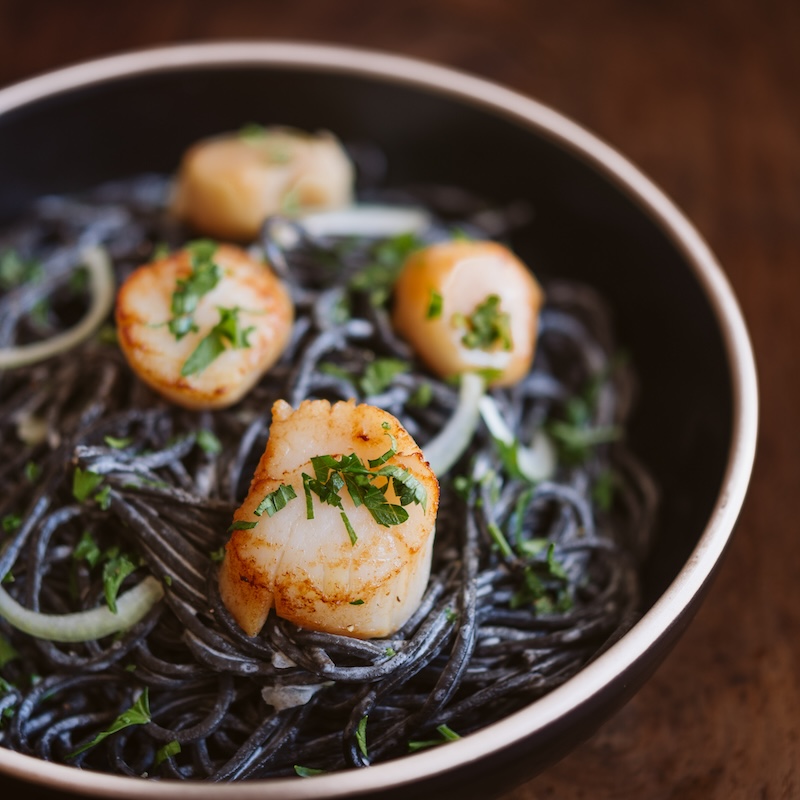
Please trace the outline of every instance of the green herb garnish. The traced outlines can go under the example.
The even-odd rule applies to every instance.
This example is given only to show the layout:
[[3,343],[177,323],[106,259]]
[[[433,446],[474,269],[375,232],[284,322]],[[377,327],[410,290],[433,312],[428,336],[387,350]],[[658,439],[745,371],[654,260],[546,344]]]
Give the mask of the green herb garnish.
[[22,518],[17,514],[12,513],[5,515],[2,519],[2,528],[5,533],[11,533],[18,529],[22,524]]
[[255,521],[237,520],[232,523],[227,530],[227,532],[231,532],[239,530],[249,530],[254,528],[258,523]]
[[99,487],[103,480],[103,476],[89,470],[85,471],[79,467],[76,467],[73,478],[72,494],[80,502],[86,501],[92,492]]
[[359,382],[359,386],[365,395],[369,396],[379,394],[387,389],[397,375],[410,371],[410,364],[404,360],[392,358],[378,358],[368,364]]
[[[527,605],[532,605],[538,613],[550,613],[567,611],[572,607],[573,601],[568,590],[568,576],[562,565],[555,559],[555,544],[545,539],[534,539],[520,542],[518,548],[522,554],[536,558],[525,566],[522,573],[523,584],[511,599],[510,606],[515,609]],[[547,552],[543,561],[540,556],[543,551]]]
[[294,770],[296,774],[300,777],[306,778],[311,777],[325,773],[325,770],[314,768],[306,767],[298,765],[294,765]]
[[132,443],[133,439],[132,437],[117,438],[110,436],[105,436],[104,439],[105,443],[112,449],[123,449],[127,447]]
[[43,272],[41,264],[34,260],[27,261],[22,258],[16,250],[5,250],[0,257],[0,289],[8,290],[29,282],[35,282],[41,279]]
[[[4,635],[0,635],[0,670],[9,663],[19,657],[19,654],[8,639],[6,639]],[[9,686],[3,680],[3,682],[7,688]],[[0,689],[4,688],[1,684]],[[6,689],[7,692],[10,689]]]
[[42,466],[32,461],[29,461],[25,464],[24,471],[25,476],[30,483],[35,483],[41,475],[42,471]]
[[205,429],[200,429],[196,435],[196,442],[198,446],[205,453],[209,455],[218,455],[222,450],[222,445],[218,437],[212,431]]
[[69,754],[68,758],[73,758],[98,744],[109,736],[129,726],[150,723],[151,715],[149,704],[148,690],[146,686],[131,708],[123,712],[115,719],[107,730],[100,733],[88,743]]
[[110,555],[112,551],[109,551],[109,557],[103,568],[103,575],[104,593],[107,604],[112,613],[117,613],[116,600],[121,586],[126,577],[138,568],[139,564],[133,562],[126,554],[118,554]]
[[[396,453],[396,441],[389,432],[388,425],[383,427],[390,439],[390,447],[383,455],[370,461],[367,467],[355,452],[337,459],[330,455],[314,457],[310,461],[314,470],[314,477],[303,472],[303,482],[308,520],[314,518],[312,494],[316,495],[322,502],[340,509],[343,523],[353,546],[357,541],[357,535],[343,509],[341,491],[345,487],[355,507],[364,505],[378,524],[389,527],[403,523],[409,518],[404,506],[414,503],[426,507],[427,493],[422,483],[403,467],[384,463]],[[390,484],[400,504],[390,503],[385,497]]]
[[350,288],[366,293],[368,300],[373,307],[380,307],[385,305],[407,258],[415,250],[422,246],[422,242],[414,233],[405,233],[382,241],[376,245],[371,254],[373,261],[350,280]]
[[507,351],[512,349],[512,340],[510,328],[510,317],[508,313],[500,311],[500,296],[493,294],[487,297],[485,301],[477,306],[473,313],[467,316],[462,314],[454,314],[452,319],[454,326],[467,329],[460,341],[469,349],[479,349],[488,350],[498,346]]
[[181,753],[181,744],[176,740],[172,740],[160,748],[156,753],[154,765],[156,767],[169,758]]
[[172,317],[168,324],[169,331],[179,340],[187,334],[198,330],[194,322],[193,316],[200,298],[216,287],[222,277],[222,269],[212,260],[218,246],[215,242],[208,240],[198,240],[187,245],[185,249],[189,252],[192,271],[188,277],[177,279],[176,288],[172,296],[171,307]]
[[238,317],[240,309],[236,307],[232,308],[217,307],[220,314],[220,320],[200,342],[183,365],[180,375],[187,377],[200,372],[207,368],[210,364],[230,346],[235,349],[249,348],[248,336],[254,330],[254,326],[242,329]]
[[356,732],[356,738],[359,750],[365,759],[368,758],[368,754],[366,736],[366,729],[368,718],[366,715],[360,719]]
[[426,312],[426,319],[431,320],[437,319],[441,317],[443,309],[443,297],[438,291],[431,289],[429,303]]
[[359,606],[364,604],[366,602],[362,599],[357,599],[349,602],[350,605]]
[[408,405],[418,408],[424,408],[431,404],[433,397],[433,389],[430,383],[424,382],[419,384],[409,398]]
[[223,545],[217,549],[210,552],[209,556],[213,563],[220,563],[223,561],[225,554],[225,546]]
[[436,729],[441,738],[432,740],[418,741],[413,741],[409,742],[409,752],[415,752],[419,750],[443,744],[448,742],[455,741],[461,738],[459,734],[455,733],[449,726],[443,724],[436,727]]
[[293,487],[287,484],[281,484],[278,488],[266,495],[261,501],[254,512],[256,516],[261,516],[265,511],[269,518],[285,507],[290,500],[295,499],[297,495]]
[[84,560],[93,568],[101,559],[102,553],[90,531],[85,530],[77,544],[73,550],[72,557],[74,561]]

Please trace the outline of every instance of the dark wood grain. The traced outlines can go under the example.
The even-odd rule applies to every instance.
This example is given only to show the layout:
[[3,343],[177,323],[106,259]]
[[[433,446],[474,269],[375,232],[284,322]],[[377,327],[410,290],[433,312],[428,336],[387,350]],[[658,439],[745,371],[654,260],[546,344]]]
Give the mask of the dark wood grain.
[[508,85],[558,108],[621,150],[668,192],[694,221],[720,259],[741,302],[753,338],[760,375],[763,411],[758,464],[738,531],[723,568],[701,612],[672,655],[637,697],[591,740],[551,770],[508,795],[508,800],[563,798],[679,800],[800,797],[800,584],[798,580],[800,497],[800,312],[800,47],[800,5],[795,0],[682,2],[495,0],[433,0],[385,3],[357,0],[283,2],[140,0],[136,3],[0,1],[0,85],[78,60],[126,49],[168,42],[222,38],[268,38],[334,42],[399,52],[458,67]]

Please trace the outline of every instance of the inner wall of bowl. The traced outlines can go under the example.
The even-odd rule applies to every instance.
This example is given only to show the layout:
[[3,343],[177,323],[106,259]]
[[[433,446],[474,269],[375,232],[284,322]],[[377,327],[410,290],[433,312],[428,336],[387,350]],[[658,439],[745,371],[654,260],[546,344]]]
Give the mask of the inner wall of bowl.
[[346,143],[370,142],[386,153],[388,186],[431,183],[458,185],[501,203],[524,199],[536,211],[532,224],[512,239],[514,248],[543,281],[555,277],[581,280],[597,288],[613,307],[618,338],[634,365],[642,385],[629,434],[636,452],[653,472],[663,494],[656,545],[645,567],[645,609],[653,603],[681,569],[702,532],[717,497],[729,451],[732,416],[731,383],[724,346],[712,310],[690,267],[668,236],[613,182],[560,146],[516,122],[455,98],[363,77],[290,68],[240,67],[146,74],[65,93],[0,117],[0,222],[9,222],[40,194],[81,190],[103,181],[144,172],[172,172],[186,146],[198,138],[239,127],[251,121],[333,131]]

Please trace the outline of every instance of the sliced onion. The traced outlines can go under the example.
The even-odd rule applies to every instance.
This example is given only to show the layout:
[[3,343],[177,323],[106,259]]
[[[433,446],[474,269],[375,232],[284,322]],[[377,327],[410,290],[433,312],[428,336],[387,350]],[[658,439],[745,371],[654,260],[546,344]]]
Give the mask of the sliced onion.
[[355,205],[339,210],[307,214],[298,218],[295,222],[273,227],[272,232],[283,247],[291,248],[299,243],[300,239],[295,225],[299,225],[311,236],[317,238],[332,236],[358,236],[370,238],[389,237],[405,233],[422,231],[430,227],[432,222],[430,214],[425,210],[413,207],[407,207],[376,205]]
[[49,358],[73,347],[90,336],[108,315],[114,300],[114,279],[112,267],[108,255],[104,249],[99,247],[86,248],[82,255],[82,260],[89,272],[92,301],[88,312],[76,325],[65,331],[40,342],[0,349],[0,369],[10,369],[35,363]]
[[485,380],[477,373],[466,372],[461,375],[458,404],[454,413],[437,436],[423,448],[424,454],[435,474],[440,477],[448,471],[468,447],[473,437],[479,418],[480,402],[485,390]]
[[142,619],[165,594],[160,581],[150,575],[135,587],[118,597],[116,614],[104,606],[81,612],[62,614],[47,614],[30,610],[19,604],[4,590],[0,587],[0,615],[13,626],[21,631],[37,638],[59,642],[79,642],[95,640],[131,627]]
[[[517,466],[525,478],[533,482],[541,481],[552,477],[556,468],[556,451],[551,439],[544,431],[537,430],[529,447],[518,444],[517,455]],[[514,444],[515,438],[492,397],[485,394],[479,401],[480,414],[490,433],[495,439],[507,445]]]

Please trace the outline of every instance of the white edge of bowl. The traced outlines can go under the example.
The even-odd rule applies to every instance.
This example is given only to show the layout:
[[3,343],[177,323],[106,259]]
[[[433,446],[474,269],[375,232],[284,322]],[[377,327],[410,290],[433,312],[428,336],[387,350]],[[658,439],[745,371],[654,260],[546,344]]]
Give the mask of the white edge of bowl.
[[[683,569],[657,602],[627,634],[565,684],[511,716],[446,746],[368,768],[301,780],[287,779],[255,781],[226,785],[226,796],[240,800],[310,800],[314,798],[352,797],[390,787],[400,787],[491,755],[519,738],[546,726],[603,690],[623,666],[631,665],[667,632],[676,616],[685,611],[710,577],[727,544],[745,497],[755,456],[758,419],[758,389],[752,347],[737,300],[714,255],[696,229],[667,196],[632,163],[598,137],[551,108],[498,84],[445,67],[407,57],[354,48],[301,42],[261,41],[227,41],[199,44],[181,44],[131,52],[90,61],[35,77],[0,90],[0,115],[47,96],[127,76],[189,67],[290,66],[355,74],[410,85],[484,107],[536,131],[594,167],[622,189],[654,218],[691,265],[717,316],[729,360],[733,392],[732,446],[720,493],[704,533]],[[89,772],[36,760],[37,782],[54,788],[100,796],[111,794],[119,798],[182,797],[188,788],[182,782],[152,782]],[[0,747],[0,765],[8,775],[31,781],[31,758]],[[221,786],[192,783],[192,796],[209,799],[219,797]]]

